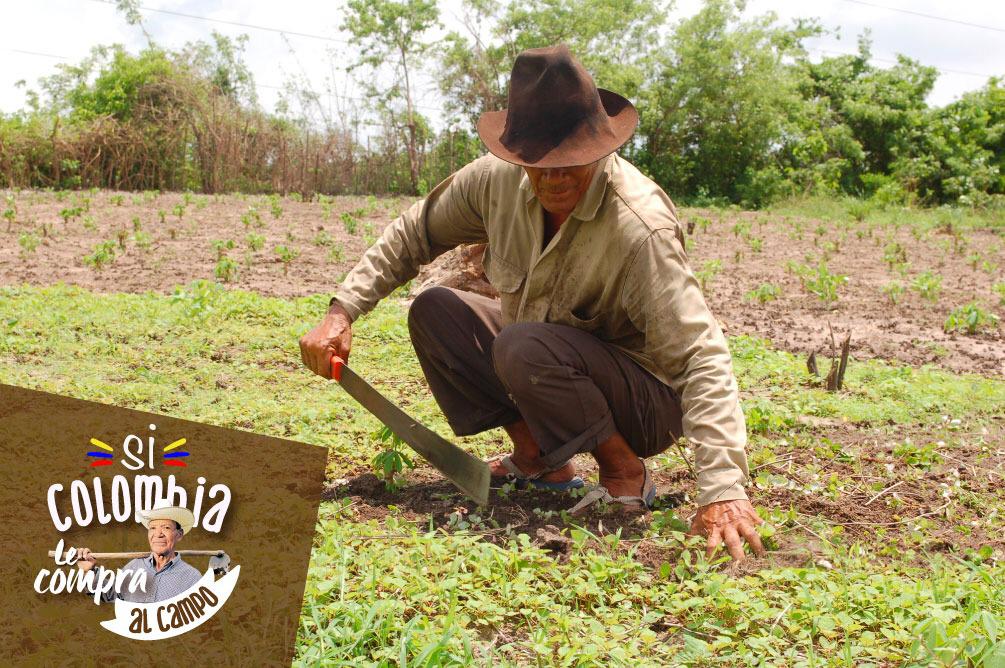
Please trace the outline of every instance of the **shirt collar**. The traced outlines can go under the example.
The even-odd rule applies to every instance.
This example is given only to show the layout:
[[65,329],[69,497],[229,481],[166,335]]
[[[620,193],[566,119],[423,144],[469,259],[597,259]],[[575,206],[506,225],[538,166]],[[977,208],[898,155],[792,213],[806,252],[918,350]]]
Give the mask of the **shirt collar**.
[[[575,208],[570,214],[570,218],[574,218],[584,221],[592,220],[596,215],[603,200],[606,192],[606,187],[610,177],[612,159],[610,155],[600,160],[589,186]],[[522,175],[519,188],[524,191],[525,202],[529,203],[536,198],[533,188],[524,169]]]
[[[180,560],[180,554],[176,551],[174,556],[165,566],[162,571],[173,566],[177,562]],[[152,552],[145,560],[148,565],[156,571],[156,561]]]

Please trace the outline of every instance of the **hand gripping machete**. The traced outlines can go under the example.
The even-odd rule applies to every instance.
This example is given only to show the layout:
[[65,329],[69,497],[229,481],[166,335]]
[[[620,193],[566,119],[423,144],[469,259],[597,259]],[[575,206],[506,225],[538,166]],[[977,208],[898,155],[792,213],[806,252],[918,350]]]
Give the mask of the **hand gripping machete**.
[[332,379],[338,381],[344,390],[381,421],[393,432],[477,503],[484,505],[488,502],[490,475],[489,467],[485,462],[451,443],[412,418],[382,395],[348,367],[340,357],[333,355],[330,359]]

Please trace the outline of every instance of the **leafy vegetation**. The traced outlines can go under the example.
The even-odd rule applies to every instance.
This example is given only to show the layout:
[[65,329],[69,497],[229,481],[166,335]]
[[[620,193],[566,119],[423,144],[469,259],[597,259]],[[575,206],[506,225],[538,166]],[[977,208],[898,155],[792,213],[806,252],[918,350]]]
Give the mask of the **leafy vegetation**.
[[944,329],[948,332],[961,332],[972,335],[982,331],[995,328],[1000,320],[998,316],[985,310],[978,302],[972,302],[952,309],[945,322]]
[[109,239],[96,244],[91,253],[87,255],[83,258],[84,263],[92,267],[97,271],[100,271],[115,260],[117,242]]
[[[640,128],[625,153],[676,199],[697,204],[734,202],[760,208],[792,195],[852,195],[868,199],[844,210],[855,221],[907,205],[952,205],[1001,211],[1005,191],[1005,89],[997,78],[941,108],[925,103],[936,81],[936,69],[901,55],[892,67],[876,67],[868,35],[861,36],[856,54],[812,58],[807,45],[824,30],[810,15],[785,26],[772,15],[746,16],[738,0],[705,0],[698,12],[672,26],[665,25],[670,3],[665,0],[552,0],[535,4],[465,0],[452,9],[466,16],[467,33],[439,34],[440,3],[430,0],[352,0],[340,23],[349,44],[332,55],[332,67],[349,67],[366,94],[363,106],[344,99],[344,127],[316,100],[325,93],[296,78],[289,82],[290,98],[273,114],[258,105],[252,74],[243,59],[244,40],[219,35],[173,51],[153,42],[135,55],[117,46],[98,46],[80,63],[62,66],[29,92],[25,110],[0,117],[0,162],[8,185],[61,188],[100,186],[121,190],[161,188],[210,192],[350,193],[389,192],[420,194],[483,151],[474,129],[480,113],[505,108],[508,76],[517,52],[564,41],[582,60],[601,86],[629,97],[640,111]],[[459,122],[436,135],[416,102],[416,71],[436,71],[445,113]],[[362,145],[342,128],[376,120],[383,132]],[[111,137],[130,139],[114,159],[101,151]],[[275,199],[269,205],[276,219],[281,204]],[[750,237],[751,252],[759,252],[758,238]]]
[[[705,560],[699,543],[682,535],[683,519],[670,509],[656,510],[646,532],[632,539],[570,527],[568,555],[560,560],[523,533],[492,529],[497,541],[468,513],[467,528],[435,528],[392,506],[383,519],[361,518],[347,499],[322,502],[297,644],[297,665],[406,663],[524,665],[528,662],[659,665],[992,665],[1005,659],[1004,561],[989,550],[925,553],[924,549],[956,524],[993,533],[1003,530],[1000,495],[949,487],[946,502],[953,512],[937,526],[913,519],[921,543],[880,530],[854,535],[808,510],[754,499],[785,549],[799,548],[799,535],[813,542],[816,556],[736,576]],[[326,308],[325,295],[284,301],[198,282],[165,297],[153,293],[99,295],[68,286],[0,288],[0,377],[9,383],[329,446],[331,474],[372,464],[373,451],[363,447],[382,426],[334,384],[288,367],[299,355],[296,342]],[[745,336],[730,339],[740,390],[763,398],[745,409],[752,423],[751,460],[758,478],[780,490],[798,478],[821,499],[869,498],[911,471],[924,476],[927,458],[963,456],[964,444],[953,435],[999,418],[1005,401],[1005,382],[866,361],[849,367],[846,392],[835,394],[806,386],[804,361]],[[412,353],[401,305],[387,301],[355,327],[354,366],[395,402],[442,434],[450,432],[428,393],[414,390],[422,374]],[[854,498],[846,480],[816,466],[863,465],[854,439],[830,438],[794,418],[805,415],[860,426],[903,447],[903,429],[923,427],[931,436],[888,460],[898,475]],[[501,441],[492,433],[460,440],[481,457],[498,451]],[[784,452],[816,454],[793,468],[778,459]],[[223,391],[214,381],[237,366],[243,370]],[[899,518],[893,491],[874,503],[889,499],[891,518]],[[667,458],[657,458],[655,466],[677,465]]]
[[745,294],[744,299],[748,301],[756,301],[763,304],[776,299],[781,295],[781,288],[776,285],[769,283],[764,283]]

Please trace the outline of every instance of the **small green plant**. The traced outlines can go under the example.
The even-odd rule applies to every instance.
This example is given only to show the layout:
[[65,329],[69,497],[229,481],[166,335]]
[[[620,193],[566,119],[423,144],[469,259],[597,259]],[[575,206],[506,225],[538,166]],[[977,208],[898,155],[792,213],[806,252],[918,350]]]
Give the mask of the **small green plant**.
[[28,255],[35,253],[41,241],[35,234],[29,232],[19,235],[18,242],[21,249],[20,253],[23,258],[27,258]]
[[814,295],[828,307],[832,307],[838,300],[838,288],[848,280],[848,276],[830,272],[825,263],[821,262],[813,274],[804,274],[802,280],[804,289]]
[[245,228],[248,229],[252,227],[259,228],[263,226],[260,214],[254,206],[249,206],[248,210],[241,216],[241,221]]
[[355,235],[358,227],[358,221],[351,213],[343,212],[340,216],[347,234]]
[[732,226],[731,230],[736,238],[742,237],[746,237],[749,235],[751,228],[751,223],[748,221],[744,221],[740,220]]
[[283,270],[284,276],[288,275],[289,266],[300,254],[299,250],[290,248],[284,245],[279,245],[274,248],[275,253],[283,264]]
[[925,271],[915,277],[912,286],[922,297],[934,303],[938,301],[939,295],[941,289],[942,277],[929,271]]
[[999,296],[999,305],[1005,305],[1005,282],[1000,282],[993,285],[992,290]]
[[174,207],[172,211],[181,223],[185,213],[185,204],[179,204]]
[[159,220],[162,225],[166,223],[166,219],[167,213],[165,210],[161,209],[159,211],[158,209],[158,214]]
[[90,215],[84,215],[82,219],[82,224],[85,229],[89,231],[96,232],[97,230],[97,226],[94,217]]
[[134,243],[141,251],[146,252],[151,248],[152,243],[152,239],[151,235],[143,231],[136,231],[133,235],[133,239]]
[[414,463],[401,449],[403,441],[385,425],[371,435],[379,443],[384,444],[384,448],[373,458],[372,463],[374,470],[382,477],[386,489],[393,492],[402,488],[403,482],[400,475],[406,468],[414,468]]
[[907,255],[905,250],[899,242],[891,242],[884,247],[884,251],[883,260],[892,270],[895,265],[905,263],[907,262]]
[[329,250],[328,257],[329,261],[337,263],[342,262],[345,258],[344,249],[341,243],[335,243]]
[[905,461],[909,465],[927,470],[936,464],[941,462],[942,458],[936,450],[935,444],[931,443],[924,445],[916,445],[908,438],[902,443],[895,446],[893,452],[894,456],[899,457]]
[[251,251],[259,251],[264,247],[265,237],[262,235],[254,233],[250,233],[246,235],[245,240],[248,247]]
[[232,239],[213,241],[211,245],[216,253],[216,257],[218,262],[224,258],[229,250],[235,248],[235,243]]
[[987,311],[978,302],[972,302],[955,308],[951,311],[944,324],[944,329],[947,333],[956,332],[961,332],[972,335],[984,330],[995,329],[1000,317]]
[[131,221],[134,232],[138,232],[142,229],[142,225],[141,221],[139,217],[133,217]]
[[881,288],[882,292],[888,297],[893,304],[898,304],[905,290],[904,286],[898,281],[891,281]]
[[126,241],[129,235],[127,228],[118,228],[116,231],[116,238],[119,248],[124,251],[126,247]]
[[763,246],[763,239],[759,237],[751,237],[753,236],[747,238],[747,242],[752,252],[758,253],[762,252]]
[[170,301],[181,308],[186,318],[197,320],[203,320],[215,310],[216,301],[223,291],[222,287],[215,283],[204,279],[199,279],[192,282],[186,287],[176,287],[172,294]]
[[271,196],[270,199],[270,210],[274,218],[278,220],[283,214],[283,210],[280,204],[280,200],[278,196]]
[[116,255],[116,242],[113,240],[107,240],[98,243],[94,248],[93,252],[83,258],[84,263],[92,267],[97,271],[101,271],[106,266],[114,262]]
[[224,256],[219,258],[214,269],[214,275],[220,282],[228,283],[235,279],[238,274],[238,264],[228,257]]
[[84,211],[81,207],[68,207],[63,209],[59,212],[59,216],[63,219],[64,225],[68,225],[71,220],[78,218],[83,215]]
[[717,259],[713,259],[705,262],[699,270],[695,274],[701,288],[702,292],[712,294],[712,285],[716,277],[722,268],[722,262]]
[[121,194],[117,194],[110,196],[109,200],[111,204],[118,207],[123,205],[124,201],[124,196]]
[[335,241],[333,237],[325,230],[321,230],[312,240],[312,243],[317,246],[327,247],[332,245]]
[[16,221],[17,213],[17,209],[14,196],[12,195],[7,195],[5,199],[6,207],[3,213],[3,217],[7,220],[7,231],[9,234],[12,230],[13,225]]
[[745,301],[756,301],[761,304],[763,304],[778,298],[781,294],[781,289],[776,285],[769,283],[763,283],[756,288],[746,293],[744,297]]

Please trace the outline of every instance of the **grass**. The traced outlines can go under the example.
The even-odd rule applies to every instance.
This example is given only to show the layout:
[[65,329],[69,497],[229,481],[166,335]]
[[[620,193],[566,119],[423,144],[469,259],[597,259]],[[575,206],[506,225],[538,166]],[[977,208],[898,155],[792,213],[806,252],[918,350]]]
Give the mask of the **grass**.
[[776,215],[790,215],[821,219],[836,223],[869,222],[880,226],[909,224],[923,232],[936,229],[961,231],[977,229],[1002,229],[1005,225],[1005,210],[956,207],[916,208],[893,206],[885,207],[851,197],[833,197],[815,196],[788,199],[771,205],[767,210]]
[[[559,560],[517,531],[491,543],[476,531],[446,532],[391,507],[383,520],[362,520],[345,501],[323,501],[298,636],[297,665],[816,665],[950,665],[972,659],[979,666],[1005,663],[1005,560],[991,552],[929,552],[936,526],[918,518],[903,535],[878,531],[858,539],[829,519],[759,500],[777,484],[793,485],[795,475],[763,468],[765,490],[753,499],[778,532],[772,539],[804,548],[812,532],[814,557],[734,576],[704,559],[699,542],[680,533],[681,519],[671,510],[656,511],[650,526],[638,537],[604,536],[573,530],[568,560]],[[333,384],[303,371],[296,342],[326,310],[326,296],[282,300],[200,283],[168,296],[152,294],[98,294],[67,286],[0,288],[0,382],[328,446],[330,477],[368,467],[378,448],[371,436],[381,425]],[[813,386],[802,360],[748,336],[729,339],[751,431],[751,465],[769,463],[784,446],[814,453],[797,471],[806,484],[796,492],[849,503],[850,467],[867,467],[855,443],[838,441],[803,423],[808,416],[895,441],[906,430],[931,436],[919,449],[941,439],[943,452],[959,454],[963,439],[1003,420],[1005,382],[928,368],[914,369],[877,362],[852,362],[846,380],[848,390],[837,395]],[[443,435],[450,433],[426,388],[410,345],[402,307],[391,299],[355,326],[352,366],[404,409]],[[999,492],[953,490],[949,505],[961,526],[1001,535],[1005,503]],[[897,478],[921,485],[927,472],[891,454],[874,466],[895,465]],[[454,439],[482,457],[502,450],[500,434]],[[890,520],[910,519],[898,511],[891,501]],[[655,465],[670,465],[679,454],[666,454]]]

